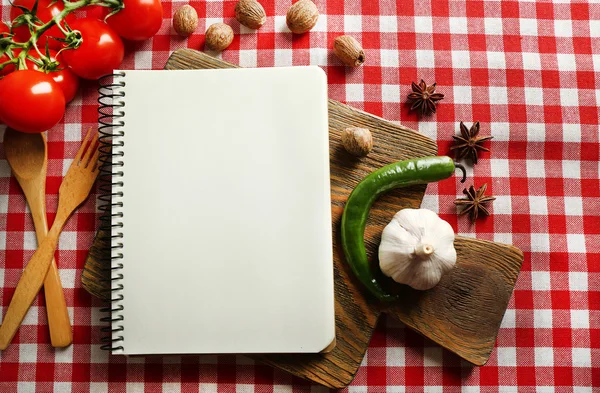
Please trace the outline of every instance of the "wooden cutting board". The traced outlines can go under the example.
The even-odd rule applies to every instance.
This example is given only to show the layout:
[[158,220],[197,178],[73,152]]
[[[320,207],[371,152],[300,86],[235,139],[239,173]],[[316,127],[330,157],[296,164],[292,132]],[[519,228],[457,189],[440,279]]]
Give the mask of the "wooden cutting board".
[[[334,240],[336,323],[337,346],[327,354],[299,354],[254,356],[254,358],[299,376],[332,388],[342,388],[352,381],[362,361],[378,319],[383,312],[391,315],[430,339],[475,365],[485,365],[494,346],[497,334],[523,260],[523,252],[512,246],[460,237],[455,240],[458,257],[457,265],[434,289],[422,292],[403,286],[396,285],[404,300],[392,305],[383,305],[367,296],[344,262],[339,236],[339,227],[345,201],[358,182],[375,169],[398,160],[437,154],[437,147],[434,141],[412,130],[329,99],[329,112],[332,208]],[[426,186],[417,186],[391,191],[376,202],[371,211],[366,230],[365,239],[369,257],[375,263],[381,232],[397,211],[405,207],[419,208]],[[340,143],[340,132],[348,126],[368,127],[373,133],[374,149],[366,158],[356,159],[345,152]],[[193,50],[183,49],[173,53],[165,66],[167,70],[189,69],[228,68],[237,66]],[[83,286],[93,294],[102,296],[104,284],[99,284],[93,274],[101,275],[98,249],[94,250],[86,264],[97,266],[84,273]]]

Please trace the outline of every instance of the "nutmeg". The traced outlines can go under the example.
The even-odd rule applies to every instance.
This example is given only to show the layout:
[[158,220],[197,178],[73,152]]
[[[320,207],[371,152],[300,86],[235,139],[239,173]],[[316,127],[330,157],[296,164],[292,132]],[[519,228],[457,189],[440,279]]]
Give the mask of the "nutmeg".
[[228,47],[233,41],[234,35],[232,28],[228,25],[224,23],[215,23],[208,28],[205,35],[205,41],[206,47],[211,50],[216,51],[222,51]]
[[365,60],[365,54],[363,49],[360,44],[353,36],[343,35],[336,38],[334,42],[333,49],[335,55],[343,62],[348,66],[357,67],[363,64]]
[[235,17],[239,23],[249,28],[254,29],[259,29],[266,21],[266,15],[265,11],[263,7],[258,1],[254,0],[239,0],[235,7]]
[[288,27],[293,33],[300,34],[310,31],[316,24],[319,16],[319,12],[315,4],[310,0],[300,0],[292,5],[288,10],[286,18],[286,22]]
[[366,155],[373,149],[373,141],[371,132],[367,128],[349,127],[342,132],[341,137],[342,145],[350,154],[361,157]]
[[177,34],[186,37],[191,35],[196,29],[198,25],[198,15],[196,9],[189,5],[185,5],[176,10],[173,17],[173,27]]

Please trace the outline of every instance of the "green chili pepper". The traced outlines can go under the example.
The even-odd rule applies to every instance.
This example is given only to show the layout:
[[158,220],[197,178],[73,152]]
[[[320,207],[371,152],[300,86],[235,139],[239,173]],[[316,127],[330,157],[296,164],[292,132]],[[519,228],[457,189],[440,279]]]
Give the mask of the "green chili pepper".
[[431,156],[397,162],[383,167],[366,176],[355,188],[347,200],[341,221],[341,238],[346,260],[355,275],[361,282],[374,296],[383,301],[394,300],[398,297],[387,292],[375,278],[374,269],[370,266],[367,256],[364,241],[364,233],[370,208],[378,197],[383,193],[392,189],[443,180],[451,176],[457,166],[463,171],[463,178],[460,182],[465,182],[466,172],[462,165],[454,163],[451,158],[444,156]]

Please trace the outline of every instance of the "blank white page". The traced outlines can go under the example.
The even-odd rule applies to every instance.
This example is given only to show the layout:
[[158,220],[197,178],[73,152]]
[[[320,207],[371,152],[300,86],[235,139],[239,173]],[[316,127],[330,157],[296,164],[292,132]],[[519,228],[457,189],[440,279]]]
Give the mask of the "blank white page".
[[115,352],[127,354],[240,353],[274,353],[319,352],[329,345],[335,337],[326,76],[318,67],[174,71],[125,71],[123,174],[123,233],[123,321],[114,324],[122,325],[123,349]]

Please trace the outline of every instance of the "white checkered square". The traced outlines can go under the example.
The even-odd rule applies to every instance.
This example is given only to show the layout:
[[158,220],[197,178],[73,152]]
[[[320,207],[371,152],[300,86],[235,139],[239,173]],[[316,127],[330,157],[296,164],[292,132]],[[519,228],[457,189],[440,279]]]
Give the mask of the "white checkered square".
[[551,309],[533,309],[534,319],[534,328],[552,328],[553,318]]
[[590,37],[599,38],[600,38],[600,20],[591,20],[589,21],[590,27]]
[[389,366],[405,366],[405,347],[389,347],[386,351],[386,364]]
[[414,18],[415,30],[416,33],[432,33],[433,31],[433,27],[432,18],[429,16],[415,16]]
[[385,85],[385,84],[381,86],[382,90],[382,101],[385,102],[396,102],[396,103],[400,101],[400,87],[397,85]]
[[467,27],[468,25],[468,21],[466,17],[449,17],[449,25],[450,33],[453,34],[467,34],[468,31]]
[[[541,70],[541,59],[539,53],[523,52],[522,55],[523,65],[523,69],[526,70]],[[526,91],[528,90],[527,88]]]
[[181,391],[181,383],[163,383],[162,386],[163,393],[180,393]]
[[67,141],[72,142],[80,141],[82,140],[81,129],[81,125],[77,123],[65,123],[64,126],[64,141],[67,142]]
[[572,348],[572,365],[575,367],[586,367],[588,368],[592,366],[591,359],[591,352],[590,348]]
[[575,329],[589,329],[590,315],[588,310],[571,310],[571,327]]
[[525,96],[525,101],[527,105],[543,105],[543,90],[540,88],[529,88],[524,90]]
[[531,271],[532,279],[532,290],[541,290],[545,291],[550,290],[551,287],[550,272],[544,271]]
[[236,384],[236,393],[254,393],[254,385],[246,384]]
[[359,102],[364,100],[364,85],[360,84],[347,84],[346,87],[346,100],[349,101],[355,101]]
[[559,20],[555,20],[554,23],[554,33],[556,37],[571,37],[573,36],[572,25],[572,21],[569,19],[563,19]]
[[562,168],[563,172],[562,175],[564,178],[568,178],[577,179],[581,178],[580,168],[580,164],[579,161],[569,160],[563,160],[562,163]]
[[537,367],[544,366],[554,366],[554,359],[553,348],[549,347],[538,347],[534,349],[535,357],[535,364]]
[[[511,233],[503,233],[495,232],[493,235],[493,241],[500,243],[507,244],[512,244],[513,242],[513,238]],[[497,214],[495,210],[494,209],[494,214]]]
[[37,354],[38,348],[37,344],[19,344],[19,362],[24,363],[36,363],[38,359],[37,358]]
[[[568,123],[570,124],[564,124],[562,125],[563,131],[563,141],[566,142],[577,142],[575,143],[581,142],[581,125],[579,124],[572,124]],[[600,103],[600,100],[596,101]]]
[[63,288],[74,288],[75,286],[76,279],[77,275],[77,271],[76,269],[72,269],[60,268],[59,271],[60,278],[63,285]]
[[567,247],[569,252],[576,253],[586,253],[585,236],[582,234],[567,234]]
[[486,52],[487,53],[488,67],[490,69],[497,69],[504,70],[506,67],[506,61],[505,54],[502,52]]
[[274,31],[276,32],[287,33],[291,33],[291,32],[288,27],[286,21],[286,15],[275,15],[274,20]]
[[72,391],[72,386],[70,382],[54,382],[54,392],[69,393]]
[[452,66],[455,68],[470,68],[470,52],[466,51],[453,51],[451,52],[452,62]]
[[344,15],[344,30],[346,33],[353,32],[362,32],[362,16],[360,15]]
[[[255,50],[240,50],[239,53],[239,58],[240,66],[245,67],[251,68],[257,66],[257,51]],[[320,63],[313,63],[311,58],[311,64],[315,65]]]
[[416,53],[417,67],[422,68],[433,68],[435,63],[434,62],[434,51],[430,50],[416,50]]
[[328,26],[327,21],[327,15],[324,14],[320,14],[316,24],[311,30],[313,32],[326,32],[328,31],[327,26]]
[[348,393],[368,393],[368,387],[366,386],[355,385],[351,386],[348,386]]
[[480,393],[480,391],[481,391],[479,386],[474,386],[464,385],[466,386],[462,386],[461,392],[464,393]]
[[[536,141],[543,142],[546,138],[546,128],[545,124],[541,123],[527,123],[527,137],[528,141]],[[541,98],[541,91],[540,93],[540,100]],[[540,159],[536,161],[541,161]]]
[[77,250],[77,232],[75,231],[63,231],[60,235],[59,239],[58,248],[58,249],[63,250]]
[[91,382],[90,385],[90,393],[108,393],[108,383],[106,382]]
[[503,33],[503,26],[502,19],[500,18],[484,18],[484,24],[485,34],[490,35],[502,35]]
[[506,105],[508,102],[508,97],[507,88],[505,87],[490,86],[489,89],[489,100],[490,104],[501,105]]
[[18,382],[17,385],[17,393],[36,393],[36,382]]
[[138,69],[152,69],[152,59],[153,55],[152,51],[136,50],[134,53],[135,68]]
[[588,272],[569,272],[569,291],[588,291]]
[[397,50],[392,50],[382,49],[380,51],[381,65],[384,67],[398,67],[399,65],[399,55]]
[[328,60],[329,50],[325,48],[311,48],[310,51],[310,64],[312,65],[316,65],[325,66],[328,64]]
[[531,236],[531,252],[544,252],[546,253],[550,251],[550,242],[548,234],[532,233]]
[[381,32],[388,33],[396,33],[398,30],[398,20],[396,16],[380,16],[379,19],[379,27]]
[[457,104],[472,104],[472,91],[470,86],[454,86],[454,103]]
[[39,322],[39,307],[37,306],[31,306],[25,316],[23,320],[22,325],[37,325]]
[[36,233],[32,231],[27,231],[23,232],[24,237],[23,240],[23,250],[26,250],[33,251],[37,250],[37,240]]
[[280,67],[291,66],[293,65],[292,60],[293,58],[292,53],[292,49],[275,49],[274,52],[274,63],[276,67]]
[[55,358],[55,362],[58,363],[72,363],[73,361],[73,345],[63,348],[58,348],[54,349]]
[[570,54],[558,53],[557,55],[556,53],[558,68],[559,71],[575,71],[577,70],[576,63],[576,59],[574,54]]
[[127,393],[140,393],[144,392],[144,383],[142,382],[126,382],[126,389]]
[[529,202],[530,214],[535,215],[547,215],[548,213],[547,198],[544,196],[529,196],[528,198]]
[[516,326],[516,310],[514,309],[507,309],[504,315],[501,323],[501,327],[504,328],[515,328]]
[[284,385],[274,385],[273,388],[273,393],[293,393],[292,386]]
[[530,178],[544,178],[545,176],[545,161],[541,160],[527,160],[526,162],[527,176]]
[[555,393],[555,391],[554,386],[536,386],[536,388],[535,392],[538,393]]
[[583,202],[581,197],[564,197],[565,209],[565,215],[570,216],[583,216]]
[[571,89],[561,88],[560,91],[560,97],[561,105],[564,106],[578,106],[579,104],[578,91],[577,89]]
[[[490,161],[491,171],[493,176],[498,177],[508,177],[509,175],[509,163],[508,159],[493,159],[491,160]],[[494,212],[496,207],[496,202],[494,202]]]
[[528,18],[521,18],[519,19],[520,27],[520,32],[522,36],[536,36],[538,35],[538,31],[537,20]]
[[497,347],[498,365],[500,366],[516,366],[516,347]]

